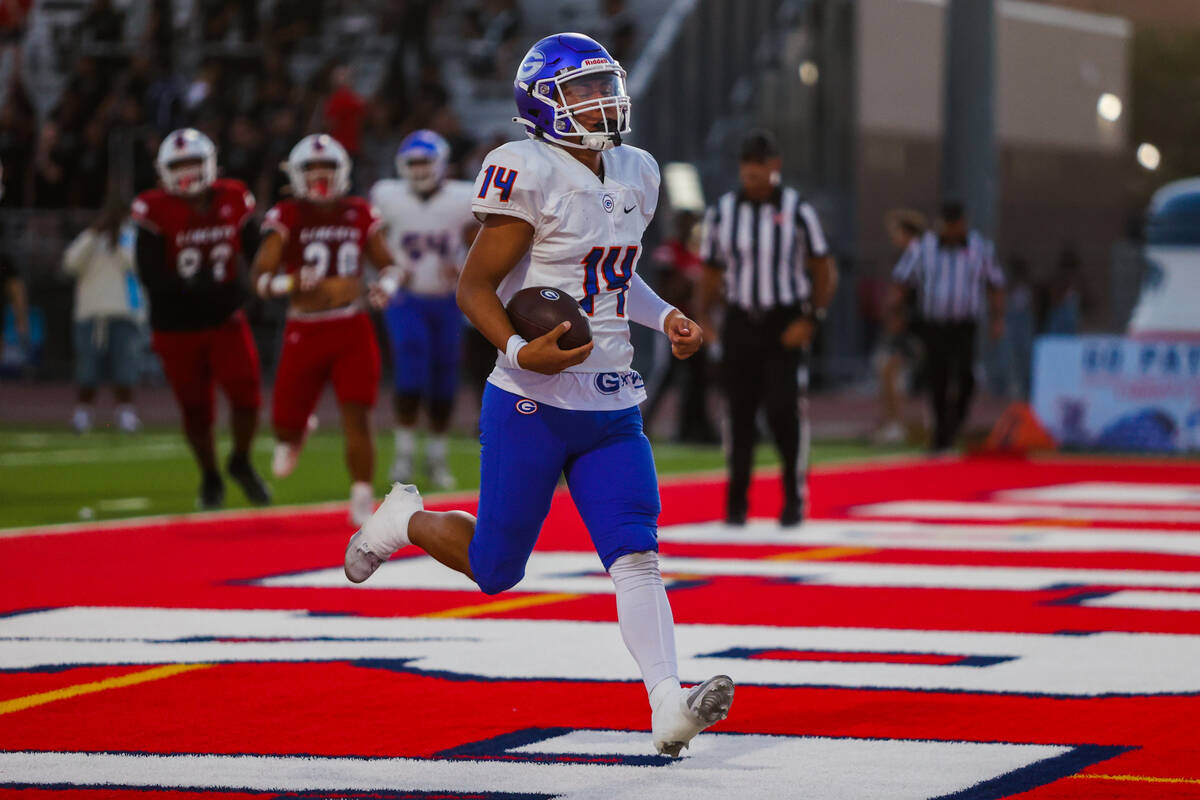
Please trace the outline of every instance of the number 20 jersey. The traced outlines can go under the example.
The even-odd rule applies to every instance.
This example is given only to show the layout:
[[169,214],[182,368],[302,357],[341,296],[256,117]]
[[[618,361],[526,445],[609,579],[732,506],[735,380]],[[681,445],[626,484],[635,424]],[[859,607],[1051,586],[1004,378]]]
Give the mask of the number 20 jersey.
[[549,286],[568,294],[581,303],[590,320],[594,347],[587,361],[566,370],[575,373],[622,373],[630,370],[633,352],[626,313],[629,285],[641,255],[643,234],[653,217],[658,200],[660,175],[657,163],[647,151],[626,145],[602,152],[604,181],[559,146],[532,139],[505,144],[489,153],[476,180],[472,209],[480,220],[493,213],[527,220],[535,229],[527,266],[517,267],[498,288],[504,304],[516,291],[529,286]]
[[186,199],[157,188],[137,195],[131,207],[131,215],[136,224],[162,237],[164,251],[162,267],[171,276],[157,289],[150,288],[151,326],[156,330],[195,330],[218,326],[245,302],[245,290],[238,274],[241,251],[241,230],[255,210],[255,199],[242,181],[218,178],[209,189],[207,204],[198,210]]
[[280,201],[267,212],[263,225],[263,233],[276,232],[283,237],[282,266],[288,274],[305,271],[308,277],[317,280],[327,277],[360,277],[362,273],[362,256],[368,238],[381,222],[376,211],[363,197],[345,196],[325,204],[289,199]]

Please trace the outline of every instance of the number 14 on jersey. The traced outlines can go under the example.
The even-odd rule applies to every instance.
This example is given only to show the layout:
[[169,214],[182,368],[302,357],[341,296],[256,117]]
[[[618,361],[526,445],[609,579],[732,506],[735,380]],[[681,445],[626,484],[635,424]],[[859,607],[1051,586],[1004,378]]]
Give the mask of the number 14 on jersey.
[[605,291],[618,292],[616,313],[618,317],[624,317],[628,287],[634,273],[634,267],[639,249],[637,245],[608,247],[593,247],[581,262],[584,266],[584,281],[583,285],[585,297],[579,304],[589,316],[594,313],[595,297],[601,292],[600,279],[602,275],[605,282]]

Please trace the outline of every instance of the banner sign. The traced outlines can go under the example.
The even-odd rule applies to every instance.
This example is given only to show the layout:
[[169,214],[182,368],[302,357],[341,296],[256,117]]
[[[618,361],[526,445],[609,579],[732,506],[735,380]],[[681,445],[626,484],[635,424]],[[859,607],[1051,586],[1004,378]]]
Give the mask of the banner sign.
[[1065,447],[1171,452],[1200,450],[1200,343],[1139,341],[1113,336],[1047,336],[1037,339],[1034,356],[1033,408],[1043,426]]

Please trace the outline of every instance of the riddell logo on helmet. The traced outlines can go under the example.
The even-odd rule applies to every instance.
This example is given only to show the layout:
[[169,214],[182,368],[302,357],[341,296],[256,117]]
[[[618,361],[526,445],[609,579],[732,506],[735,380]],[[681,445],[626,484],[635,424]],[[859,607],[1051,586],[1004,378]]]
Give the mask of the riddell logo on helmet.
[[609,64],[611,63],[610,59],[602,57],[597,57],[583,60],[581,66],[585,67],[600,64]]

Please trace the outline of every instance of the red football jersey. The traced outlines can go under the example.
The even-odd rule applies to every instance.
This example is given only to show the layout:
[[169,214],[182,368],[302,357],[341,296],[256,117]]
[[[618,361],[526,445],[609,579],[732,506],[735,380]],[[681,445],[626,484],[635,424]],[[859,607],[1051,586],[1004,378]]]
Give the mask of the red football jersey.
[[304,271],[306,279],[319,280],[327,276],[354,277],[362,275],[362,256],[368,238],[380,223],[378,213],[368,201],[360,197],[346,196],[326,205],[292,199],[280,201],[266,215],[263,226],[264,233],[277,232],[284,238],[282,262],[285,271],[290,274]]
[[149,296],[151,327],[157,330],[194,330],[210,328],[221,324],[240,308],[246,299],[245,288],[239,277],[239,257],[242,247],[241,230],[255,209],[255,199],[242,181],[220,178],[211,186],[209,203],[198,211],[184,198],[156,189],[141,193],[132,204],[131,215],[139,227],[161,236],[164,250],[148,264],[138,263],[138,270]]
[[211,200],[205,210],[197,211],[183,198],[159,189],[149,190],[138,196],[131,207],[134,221],[163,236],[166,247],[165,264],[185,280],[190,280],[203,270],[209,272],[214,283],[227,283],[237,278],[237,258],[241,250],[240,230],[255,209],[255,199],[244,183],[233,179],[217,179],[211,187]]

